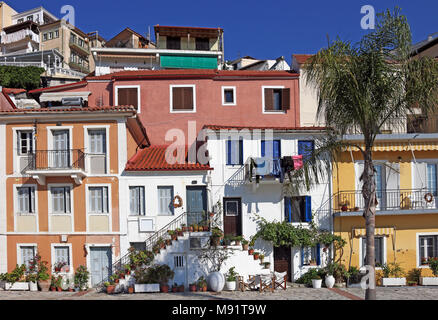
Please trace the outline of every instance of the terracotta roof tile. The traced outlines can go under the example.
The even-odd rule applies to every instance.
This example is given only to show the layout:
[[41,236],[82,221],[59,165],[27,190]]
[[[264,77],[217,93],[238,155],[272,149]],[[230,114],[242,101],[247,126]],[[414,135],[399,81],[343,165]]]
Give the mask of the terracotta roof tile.
[[76,107],[68,108],[58,108],[54,107],[50,108],[44,108],[22,109],[18,109],[2,110],[1,113],[51,113],[74,112],[91,112],[114,111],[131,111],[136,112],[136,108],[133,106],[103,106],[101,107],[92,107],[74,108]]
[[[187,159],[183,164],[169,164],[166,160],[166,149],[170,146],[162,145],[155,145],[147,148],[141,149],[128,161],[126,167],[126,171],[194,171],[198,171],[213,170],[209,165],[204,165],[197,163],[188,163]],[[185,156],[186,160],[187,158],[187,147],[186,145]]]
[[292,55],[295,60],[296,60],[298,64],[304,64],[309,58],[313,56],[313,54],[296,54]]
[[18,94],[26,92],[26,90],[25,89],[11,88],[3,88],[2,91],[3,93],[8,94]]
[[269,130],[269,129],[281,131],[304,131],[308,130],[315,131],[321,131],[326,129],[326,127],[287,127],[265,126],[235,126],[215,125],[204,125],[203,129],[220,130],[240,130],[244,129],[253,130]]

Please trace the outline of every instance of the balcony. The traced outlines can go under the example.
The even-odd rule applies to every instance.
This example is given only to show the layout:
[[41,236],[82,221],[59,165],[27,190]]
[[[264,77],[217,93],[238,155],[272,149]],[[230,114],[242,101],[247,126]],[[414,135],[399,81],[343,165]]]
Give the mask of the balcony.
[[[90,53],[89,47],[87,44],[86,47],[81,46],[76,42],[72,40],[70,40],[69,44],[71,49],[78,51],[80,54],[88,56]],[[85,45],[85,42],[84,43]]]
[[1,38],[1,44],[6,44],[15,43],[20,41],[26,39],[39,43],[39,35],[33,32],[32,30],[28,29],[25,29],[7,34],[4,34]]
[[276,182],[280,181],[282,183],[287,173],[295,169],[298,169],[302,167],[302,156],[300,155],[298,156],[284,157],[280,159],[271,158],[267,157],[252,157],[247,160],[244,166],[245,170],[245,179],[247,183],[257,182],[257,184],[261,182]]
[[74,62],[69,62],[69,64],[70,68],[81,73],[83,73],[88,74],[90,71],[88,66],[84,66],[78,63]]
[[[399,190],[385,190],[377,191],[377,202],[376,210],[377,214],[413,214],[428,211],[434,213],[438,213],[438,200],[425,189],[403,189]],[[340,216],[359,215],[361,216],[365,208],[364,200],[361,191],[343,191],[334,195],[332,199],[332,210],[334,214]],[[320,211],[326,211],[330,209],[327,205],[324,209],[322,207]]]
[[82,184],[82,178],[86,175],[85,170],[85,160],[86,154],[77,149],[75,150],[40,150],[28,155],[27,163],[28,164],[23,171],[24,174],[30,175],[42,185],[45,185],[45,177],[50,176],[69,176],[74,179],[77,184]]

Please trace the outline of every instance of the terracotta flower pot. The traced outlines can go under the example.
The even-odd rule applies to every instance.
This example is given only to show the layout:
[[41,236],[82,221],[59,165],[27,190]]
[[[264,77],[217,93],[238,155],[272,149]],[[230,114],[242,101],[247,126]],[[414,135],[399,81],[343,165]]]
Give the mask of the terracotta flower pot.
[[182,226],[182,230],[183,234],[185,232],[187,232],[188,228],[184,226],[183,228]]
[[169,291],[169,286],[167,285],[160,285],[160,291],[164,293],[168,293]]
[[105,289],[107,289],[107,293],[109,294],[113,294],[115,290],[115,285],[110,285]]
[[185,291],[185,287],[182,285],[178,287],[178,291],[180,292],[184,292]]
[[253,255],[254,260],[258,260],[259,256],[259,254],[254,254],[254,257]]
[[191,292],[196,292],[196,288],[197,290],[196,285],[191,285],[190,284],[189,289]]
[[56,288],[58,292],[61,292],[62,290],[62,288],[60,287],[58,287]]
[[56,292],[56,287],[51,287],[50,290],[54,292],[55,290]]
[[38,286],[39,286],[42,292],[48,292],[50,288],[50,281],[48,280],[43,281],[39,280],[38,282]]
[[129,288],[128,286],[128,292],[129,294],[133,294],[134,292],[134,287],[130,286]]
[[254,249],[249,249],[248,252],[249,255],[252,255],[254,253]]
[[172,287],[172,292],[175,293],[179,291],[179,287]]
[[69,287],[68,292],[74,292],[74,291],[71,287],[70,289]]
[[183,232],[184,231],[178,231],[178,236],[182,236],[181,237],[184,235]]
[[246,249],[247,251],[249,247],[248,244],[242,244],[242,250],[246,251]]

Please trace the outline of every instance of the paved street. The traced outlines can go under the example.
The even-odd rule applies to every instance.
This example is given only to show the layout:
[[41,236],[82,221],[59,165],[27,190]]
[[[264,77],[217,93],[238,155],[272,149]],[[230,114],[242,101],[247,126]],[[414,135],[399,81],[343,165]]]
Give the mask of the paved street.
[[[215,293],[209,292],[203,293],[199,292],[171,293],[129,294],[121,294],[109,295],[91,290],[87,292],[78,293],[62,292],[24,292],[0,291],[0,300],[359,300],[364,298],[365,292],[358,288],[327,289],[327,288],[318,289],[306,288],[289,288],[285,291],[281,290],[277,290],[273,293],[246,292],[242,293],[240,291]],[[377,290],[377,298],[380,300],[438,300],[438,287],[415,287],[383,288],[379,287]]]

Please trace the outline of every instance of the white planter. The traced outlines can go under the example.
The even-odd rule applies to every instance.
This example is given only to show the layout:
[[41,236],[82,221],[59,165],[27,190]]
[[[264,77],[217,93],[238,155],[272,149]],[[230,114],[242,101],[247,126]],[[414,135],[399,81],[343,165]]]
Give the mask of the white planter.
[[322,279],[312,279],[312,284],[313,288],[314,288],[318,289],[321,288],[322,283]]
[[382,286],[406,286],[406,278],[382,278]]
[[335,278],[331,275],[327,275],[325,279],[325,284],[327,288],[333,288],[333,287],[335,283]]
[[233,291],[237,290],[236,289],[236,281],[226,281],[225,284],[224,290]]
[[158,284],[136,284],[135,283],[134,288],[135,293],[142,293],[153,292],[160,292],[160,285]]
[[434,286],[438,285],[438,277],[421,277],[420,280],[420,284],[424,286]]
[[33,291],[38,291],[38,286],[36,282],[29,282],[29,290],[35,292]]
[[223,274],[219,272],[213,272],[208,275],[207,280],[208,288],[213,291],[215,292],[219,292],[223,290],[225,283],[225,278]]
[[29,289],[29,283],[27,282],[20,282],[10,283],[6,282],[5,285],[5,290],[18,291],[28,291]]

